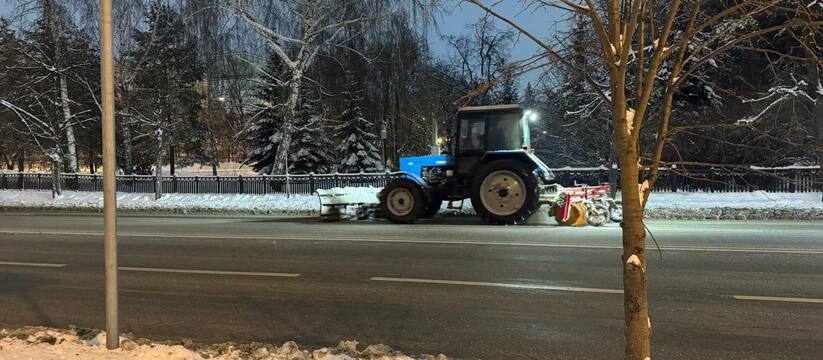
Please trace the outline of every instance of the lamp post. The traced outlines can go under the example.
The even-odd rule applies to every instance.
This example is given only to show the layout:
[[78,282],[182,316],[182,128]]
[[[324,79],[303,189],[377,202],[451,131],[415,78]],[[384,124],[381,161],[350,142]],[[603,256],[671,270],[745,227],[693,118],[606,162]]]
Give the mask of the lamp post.
[[105,275],[106,345],[108,349],[115,349],[119,347],[118,311],[118,279],[116,229],[116,176],[114,109],[114,77],[112,39],[112,5],[111,0],[100,0],[101,78],[101,88],[102,122],[104,181],[104,239]]

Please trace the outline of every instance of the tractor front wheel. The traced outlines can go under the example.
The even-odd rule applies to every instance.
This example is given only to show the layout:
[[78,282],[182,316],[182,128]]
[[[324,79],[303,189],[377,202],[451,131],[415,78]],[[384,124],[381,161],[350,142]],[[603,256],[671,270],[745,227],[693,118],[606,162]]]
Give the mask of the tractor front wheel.
[[539,208],[539,189],[537,185],[537,177],[529,171],[519,162],[511,160],[497,160],[482,167],[473,181],[472,202],[477,213],[494,224],[515,224],[524,222]]
[[383,213],[391,222],[407,224],[415,222],[420,216],[426,205],[423,192],[417,184],[407,179],[396,179],[388,184],[380,194],[380,206]]

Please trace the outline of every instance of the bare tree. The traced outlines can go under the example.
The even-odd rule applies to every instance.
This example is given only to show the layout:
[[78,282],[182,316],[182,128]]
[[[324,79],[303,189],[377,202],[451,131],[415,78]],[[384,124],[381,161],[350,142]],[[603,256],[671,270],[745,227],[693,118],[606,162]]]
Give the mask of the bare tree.
[[[300,103],[300,89],[306,77],[307,70],[315,61],[319,53],[331,46],[342,46],[347,42],[346,29],[376,18],[371,16],[352,16],[349,10],[357,1],[347,0],[287,0],[266,6],[258,4],[257,10],[263,9],[262,18],[250,10],[249,1],[235,0],[234,7],[237,15],[251,26],[263,39],[270,50],[279,57],[287,69],[289,75],[282,81],[274,76],[267,76],[272,81],[279,82],[288,90],[284,104],[272,104],[271,106],[281,105],[284,113],[281,135],[272,172],[276,174],[285,173],[289,147],[293,133],[297,107]],[[267,22],[259,19],[264,19],[274,12],[281,14],[279,20]]]
[[[650,359],[650,337],[651,329],[646,291],[646,258],[643,213],[657,175],[668,133],[674,96],[683,84],[694,76],[701,67],[732,49],[742,49],[755,37],[780,31],[806,28],[819,29],[822,22],[819,17],[811,18],[797,15],[797,9],[803,5],[793,1],[759,0],[722,2],[719,10],[715,1],[698,0],[690,2],[671,0],[662,10],[649,0],[559,1],[534,0],[523,2],[527,6],[557,8],[586,17],[592,24],[596,34],[601,64],[608,70],[608,84],[599,84],[582,74],[609,107],[614,129],[612,136],[617,152],[624,212],[622,265],[623,271],[625,322],[625,358],[633,360]],[[564,55],[562,49],[538,37],[511,19],[504,16],[483,0],[466,0],[509,25],[538,44],[551,60],[579,72],[573,61]],[[655,126],[643,127],[655,92],[662,94],[659,100],[660,112]],[[640,145],[641,133],[651,132],[654,140],[650,157],[643,157]],[[778,12],[786,16],[762,26],[758,19]]]

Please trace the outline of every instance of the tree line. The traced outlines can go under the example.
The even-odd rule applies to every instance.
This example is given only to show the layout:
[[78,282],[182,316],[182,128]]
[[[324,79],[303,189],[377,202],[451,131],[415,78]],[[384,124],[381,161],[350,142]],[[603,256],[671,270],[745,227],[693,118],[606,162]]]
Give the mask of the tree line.
[[[458,106],[517,102],[542,114],[532,133],[535,150],[551,166],[596,166],[616,163],[609,109],[596,84],[606,84],[609,73],[598,59],[599,44],[593,21],[579,14],[568,17],[551,41],[574,67],[568,67],[539,52],[529,59],[511,59],[516,32],[488,14],[460,34],[442,36],[445,52],[430,48],[441,3],[417,1],[361,1],[293,0],[288,1],[128,0],[117,3],[115,21],[118,170],[127,174],[147,174],[199,163],[217,170],[221,162],[241,162],[261,173],[369,172],[395,168],[400,156],[427,153],[437,137],[449,137]],[[777,166],[820,163],[823,129],[820,120],[819,67],[805,59],[817,54],[819,33],[774,32],[748,40],[747,46],[759,50],[733,49],[699,66],[673,96],[672,133],[667,139],[664,161],[671,164],[744,165]],[[95,171],[100,164],[99,59],[95,0],[33,0],[20,4],[0,22],[0,52],[4,85],[0,90],[0,155],[7,170],[35,160],[56,161],[64,172]],[[537,77],[520,90],[519,77],[528,70]],[[650,111],[659,115],[663,93],[655,93]],[[684,32],[686,18],[673,23],[673,32]],[[806,17],[818,16],[819,7],[807,7]],[[765,23],[752,22],[741,26],[758,27]],[[664,13],[664,5],[647,11]],[[644,54],[631,53],[634,62]]]

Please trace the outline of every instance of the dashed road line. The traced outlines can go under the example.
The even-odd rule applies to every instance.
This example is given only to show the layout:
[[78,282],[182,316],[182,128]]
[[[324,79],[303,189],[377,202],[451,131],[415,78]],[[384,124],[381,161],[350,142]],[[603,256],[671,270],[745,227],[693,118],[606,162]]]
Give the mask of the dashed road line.
[[144,272],[165,273],[199,274],[212,275],[246,276],[269,277],[284,277],[295,278],[300,276],[300,274],[290,273],[262,272],[230,271],[205,270],[189,269],[154,268],[144,267],[119,267],[118,269],[122,271]]
[[582,287],[554,286],[550,285],[530,284],[506,283],[470,281],[452,280],[429,279],[411,278],[380,277],[371,277],[369,281],[407,283],[434,284],[441,285],[478,286],[487,287],[494,287],[520,289],[541,290],[563,291],[572,292],[600,293],[617,294],[623,294],[623,290],[617,289],[586,288]]
[[737,300],[750,301],[782,302],[803,303],[808,303],[823,304],[823,299],[815,298],[784,297],[762,296],[738,295],[733,295],[732,297]]
[[0,265],[9,266],[19,266],[38,267],[57,268],[61,268],[66,266],[66,264],[48,263],[44,263],[22,262],[18,262],[0,261]]

